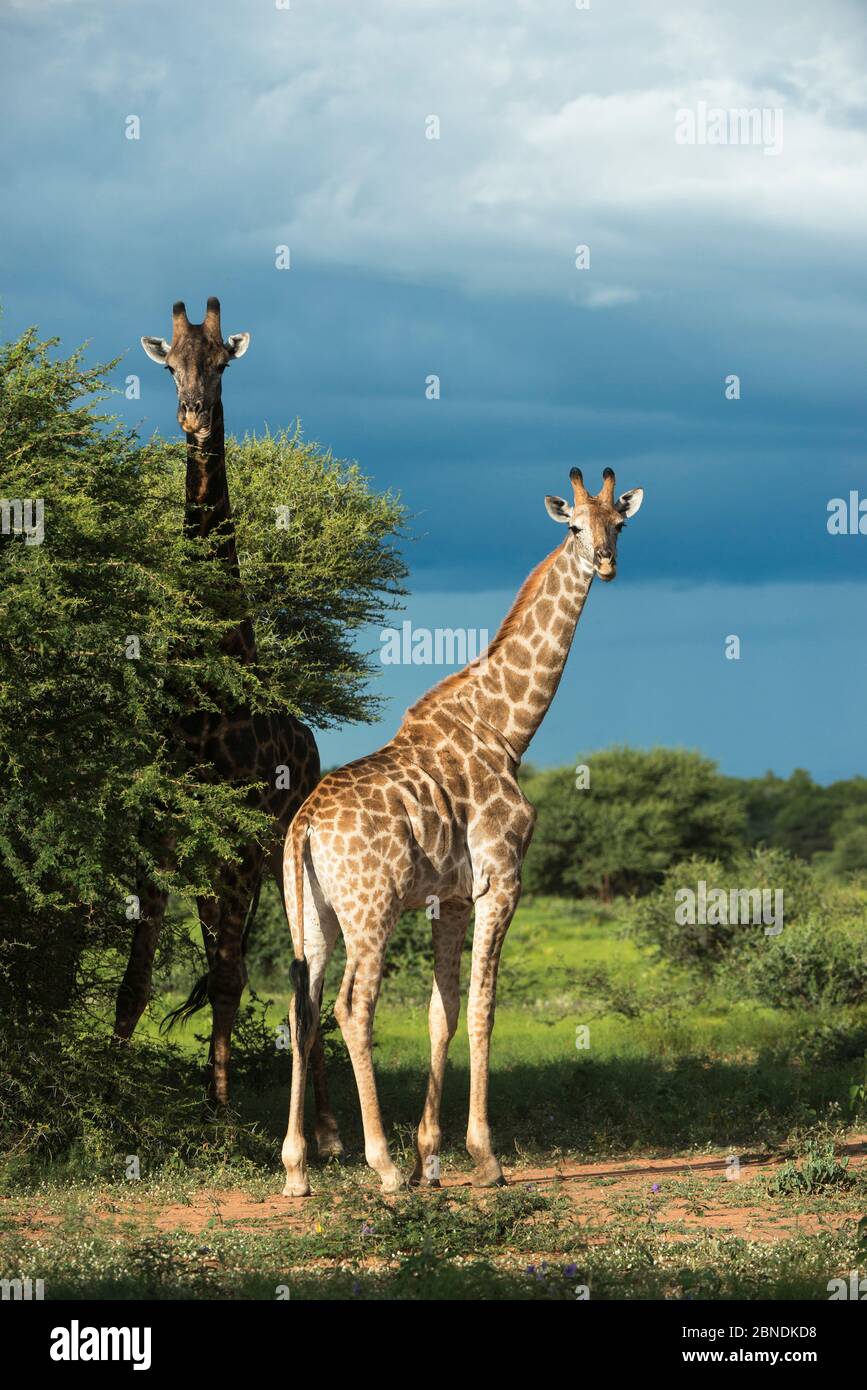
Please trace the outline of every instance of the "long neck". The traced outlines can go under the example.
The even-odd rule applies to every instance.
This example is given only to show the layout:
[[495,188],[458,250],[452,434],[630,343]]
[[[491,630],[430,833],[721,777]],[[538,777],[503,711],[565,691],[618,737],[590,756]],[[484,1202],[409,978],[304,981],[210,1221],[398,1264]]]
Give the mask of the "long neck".
[[226,474],[224,423],[222,403],[219,395],[213,409],[210,435],[201,443],[195,434],[187,434],[187,450],[185,532],[191,538],[213,538],[216,552],[240,579],[239,568]]
[[[226,473],[224,419],[221,396],[218,392],[211,419],[211,432],[203,442],[191,433],[187,435],[186,495],[184,521],[185,534],[191,538],[210,538],[216,554],[226,565],[240,587],[240,569]],[[245,618],[223,638],[223,649],[245,662],[255,661],[256,653],[252,624]]]
[[593,568],[579,556],[570,537],[537,568],[526,582],[477,670],[472,670],[455,687],[460,702],[504,741],[507,748],[520,758],[524,754],[556,694],[578,622],[592,581]]

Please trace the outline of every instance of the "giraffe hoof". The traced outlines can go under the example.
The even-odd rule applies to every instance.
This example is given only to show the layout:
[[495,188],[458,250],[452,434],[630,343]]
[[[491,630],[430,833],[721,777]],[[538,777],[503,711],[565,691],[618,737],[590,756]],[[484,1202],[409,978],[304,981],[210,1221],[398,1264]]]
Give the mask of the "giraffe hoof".
[[399,1171],[395,1171],[382,1176],[382,1189],[384,1193],[396,1193],[404,1190],[406,1186],[403,1176]]
[[475,1172],[472,1179],[473,1186],[482,1188],[503,1187],[508,1185],[497,1163],[495,1168],[489,1166]]
[[298,1180],[291,1182],[287,1179],[281,1195],[285,1197],[305,1197],[311,1195],[311,1189],[308,1179]]
[[414,1172],[408,1180],[408,1185],[415,1188],[434,1189],[438,1189],[442,1187],[441,1179],[437,1178],[428,1178],[424,1176],[422,1172]]

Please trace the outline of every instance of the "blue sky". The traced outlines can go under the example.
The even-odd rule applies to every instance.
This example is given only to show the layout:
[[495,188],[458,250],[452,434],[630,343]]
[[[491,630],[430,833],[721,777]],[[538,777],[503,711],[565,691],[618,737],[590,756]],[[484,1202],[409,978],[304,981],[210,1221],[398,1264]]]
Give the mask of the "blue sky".
[[[827,501],[866,488],[864,410],[867,195],[867,14],[859,3],[667,3],[476,0],[350,5],[323,0],[148,1],[10,0],[0,18],[5,63],[0,105],[7,137],[0,167],[6,199],[0,287],[7,335],[33,322],[103,359],[129,351],[122,370],[140,373],[143,399],[116,407],[129,422],[174,433],[173,392],[137,347],[140,334],[169,334],[171,302],[180,296],[197,318],[209,293],[222,297],[224,329],[252,332],[251,350],[225,380],[226,423],[236,434],[301,419],[306,435],[357,461],[378,486],[400,489],[415,518],[407,617],[417,626],[496,627],[526,573],[561,537],[543,510],[544,493],[564,491],[574,463],[593,481],[610,464],[623,488],[643,485],[647,500],[622,540],[617,583],[593,588],[560,692],[528,756],[550,765],[612,742],[697,746],[734,774],[807,767],[821,780],[867,772],[863,731],[867,536],[828,536]],[[752,107],[782,112],[782,147],[677,144],[675,112],[705,104],[723,111]],[[344,762],[390,737],[405,707],[444,671],[384,666],[380,685],[389,702],[382,726],[330,732],[321,739],[325,762]],[[741,636],[741,661],[724,659],[727,634]],[[575,269],[575,245],[590,245],[590,269]],[[425,377],[441,377],[441,400],[425,399]],[[741,377],[741,399],[724,398],[728,373]],[[275,269],[276,246],[290,246],[291,270]],[[424,138],[429,115],[440,118],[440,140]],[[128,116],[139,116],[140,139],[124,138]]]

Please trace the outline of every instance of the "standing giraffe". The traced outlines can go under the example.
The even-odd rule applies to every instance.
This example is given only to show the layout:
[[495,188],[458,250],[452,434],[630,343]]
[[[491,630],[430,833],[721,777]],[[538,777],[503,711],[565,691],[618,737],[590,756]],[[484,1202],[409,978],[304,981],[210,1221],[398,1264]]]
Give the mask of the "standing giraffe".
[[293,1061],[289,1122],[282,1153],[286,1173],[285,1196],[309,1193],[303,1123],[305,1064],[316,1030],[325,968],[340,929],[345,939],[347,962],[335,1009],[352,1061],[360,1099],[367,1162],[380,1174],[385,1191],[395,1191],[403,1181],[389,1154],[378,1101],[371,1054],[373,1019],[389,937],[401,911],[433,902],[439,913],[432,922],[434,980],[429,1012],[431,1063],[411,1182],[438,1186],[439,1116],[448,1045],[457,1027],[461,952],[471,912],[476,909],[468,1008],[470,1091],[467,1149],[474,1161],[476,1185],[503,1184],[502,1169],[492,1147],[488,1116],[489,1053],[500,951],[520,895],[522,865],[536,817],[518,784],[517,767],[555,695],[594,573],[607,582],[615,577],[618,534],[644,499],[641,488],[614,497],[614,473],[606,468],[598,495],[587,493],[579,469],[572,469],[573,506],[558,497],[546,497],[548,515],[569,527],[566,539],[529,575],[491,645],[479,660],[439,683],[408,711],[395,738],[377,752],[327,775],[307,800],[292,825],[284,849],[284,894],[293,942],[295,995],[290,1009]]
[[[211,297],[203,324],[190,324],[182,301],[173,305],[173,341],[143,336],[141,343],[148,356],[173,374],[178,396],[177,419],[188,440],[184,531],[189,538],[211,538],[216,553],[240,588],[241,578],[227,483],[221,377],[227,365],[247,352],[249,333],[222,338],[219,300]],[[284,835],[294,814],[319,779],[319,757],[312,733],[292,716],[253,713],[246,707],[224,707],[218,711],[192,710],[178,720],[172,732],[187,761],[230,783],[256,782],[249,804],[271,813]],[[209,1097],[219,1105],[227,1104],[231,1034],[246,979],[243,952],[245,926],[255,910],[261,876],[267,866],[275,875],[282,894],[280,841],[270,853],[248,843],[238,864],[221,864],[215,874],[212,896],[197,899],[209,970],[179,1014],[188,1013],[210,1000],[213,1018],[209,1066]],[[136,923],[130,959],[117,998],[115,1035],[124,1041],[130,1037],[148,1001],[154,956],[168,896],[151,882],[141,885],[141,919]],[[327,1103],[321,1037],[317,1037],[312,1061],[318,1108],[317,1133],[323,1153],[340,1153],[340,1141]],[[253,623],[243,618],[222,640],[223,651],[245,665],[257,662]],[[289,769],[288,788],[275,786],[280,767]]]

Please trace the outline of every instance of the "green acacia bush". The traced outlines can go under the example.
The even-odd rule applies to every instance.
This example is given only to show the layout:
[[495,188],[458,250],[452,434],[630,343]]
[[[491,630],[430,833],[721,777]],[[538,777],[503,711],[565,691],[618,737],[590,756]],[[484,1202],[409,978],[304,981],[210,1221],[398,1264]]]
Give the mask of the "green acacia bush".
[[787,925],[779,937],[767,939],[760,949],[752,951],[732,972],[734,988],[743,990],[763,1003],[779,1008],[834,1009],[867,1003],[867,914],[856,921],[817,912]]
[[782,890],[784,907],[784,934],[791,923],[818,909],[822,901],[823,887],[810,867],[781,850],[740,851],[724,863],[717,859],[692,857],[676,864],[668,870],[660,887],[636,905],[634,921],[637,933],[656,948],[659,955],[670,962],[710,973],[733,954],[743,956],[769,940],[763,926],[734,923],[682,923],[676,919],[677,895],[681,889],[696,889],[699,882],[728,892],[733,889]]
[[815,858],[818,867],[830,878],[840,880],[867,880],[867,814],[850,809],[833,826],[834,842],[831,851],[818,853]]
[[212,1167],[215,1161],[231,1166],[273,1163],[274,1143],[255,1125],[241,1125],[229,1116],[223,1126],[203,1120],[204,1091],[200,1061],[171,1043],[138,1039],[135,1048],[120,1048],[83,1013],[67,1013],[63,1027],[51,1030],[38,1025],[16,1039],[0,1031],[0,1068],[4,1080],[0,1093],[0,1190],[14,1190],[18,1184],[44,1171],[46,1165],[62,1160],[66,1175],[90,1181],[97,1177],[123,1183],[126,1155],[137,1157],[144,1177],[153,1172]]
[[[374,663],[356,641],[360,628],[382,624],[399,599],[406,571],[398,546],[404,512],[396,496],[375,493],[355,465],[335,459],[295,431],[226,443],[244,591],[239,592],[207,541],[186,539],[183,530],[185,448],[156,437],[145,444],[98,408],[108,393],[106,367],[86,367],[81,350],[65,358],[32,330],[0,348],[0,499],[44,499],[44,539],[26,546],[23,535],[0,534],[0,1025],[9,1043],[45,1038],[44,1067],[53,1067],[59,1033],[89,1016],[92,1030],[101,1028],[131,939],[126,900],[142,871],[149,871],[182,903],[208,890],[214,863],[235,857],[245,839],[269,834],[269,823],[245,803],[246,787],[224,785],[183,764],[168,732],[177,713],[223,701],[298,715],[318,727],[375,717],[379,704],[367,687]],[[222,651],[220,638],[248,613],[256,624],[260,655],[256,666],[241,667]],[[157,860],[158,844],[169,835],[177,846],[171,867]]]
[[[635,930],[667,961],[715,978],[733,998],[751,997],[764,1004],[785,1009],[837,1009],[867,1003],[867,905],[859,891],[835,886],[821,873],[780,849],[740,852],[727,865],[694,857],[671,869],[660,888],[636,905]],[[783,890],[783,926],[781,932],[768,935],[763,924],[678,922],[675,915],[678,890],[695,887],[702,879],[710,888]]]

